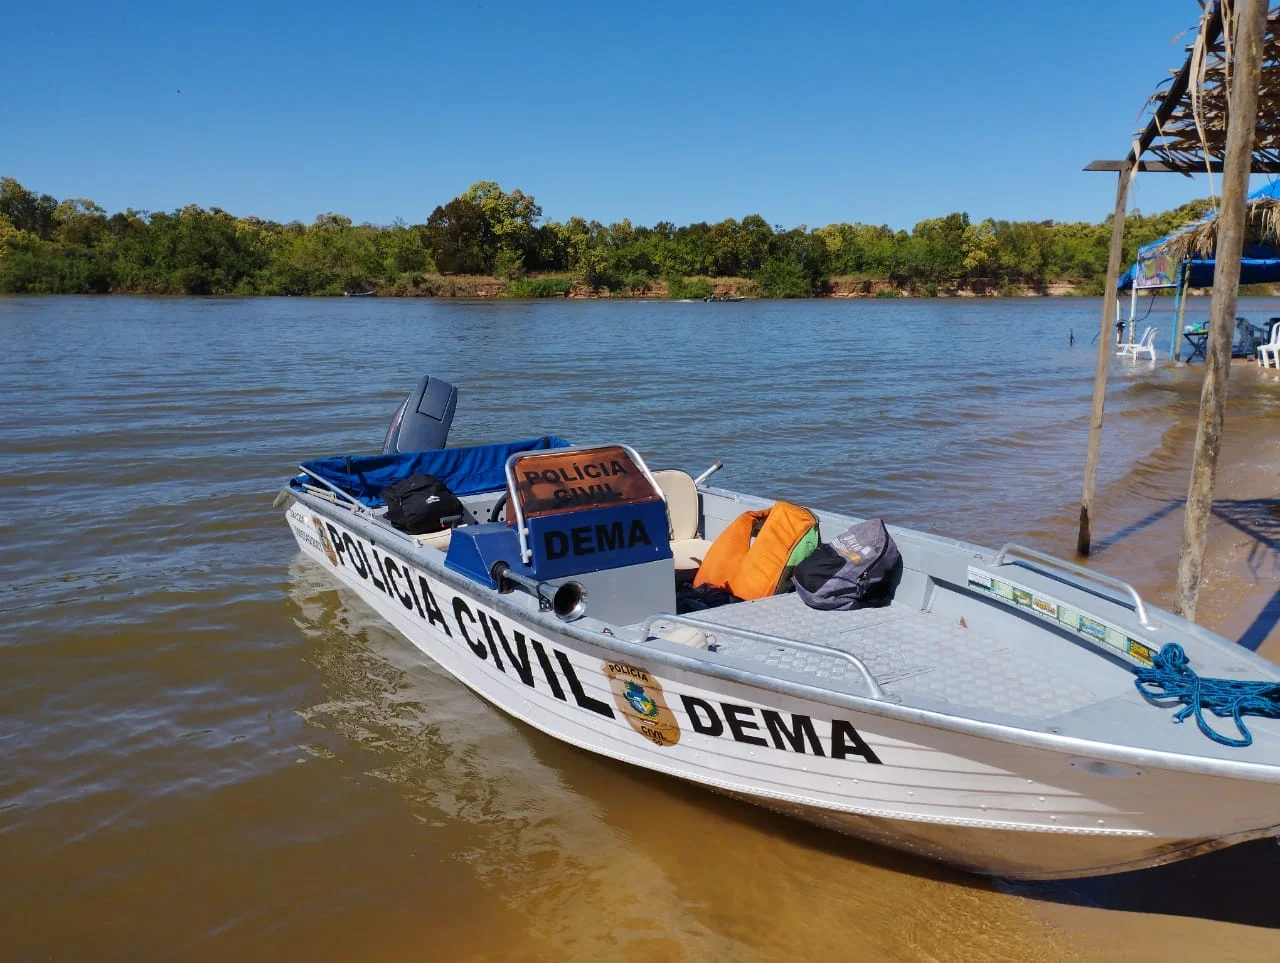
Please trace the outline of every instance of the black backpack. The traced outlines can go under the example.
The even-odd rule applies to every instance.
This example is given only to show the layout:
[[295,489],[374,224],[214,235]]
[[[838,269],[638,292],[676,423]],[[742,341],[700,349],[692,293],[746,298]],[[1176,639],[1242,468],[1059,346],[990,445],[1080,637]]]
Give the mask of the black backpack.
[[413,535],[434,533],[461,520],[464,510],[459,498],[438,478],[429,474],[417,473],[395,482],[381,491],[380,496],[387,504],[386,520],[399,530]]
[[887,605],[891,601],[902,571],[902,560],[898,549],[880,519],[872,519],[852,526],[828,543],[820,544],[815,551],[795,568],[792,579],[797,592],[809,607],[825,610],[846,610]]

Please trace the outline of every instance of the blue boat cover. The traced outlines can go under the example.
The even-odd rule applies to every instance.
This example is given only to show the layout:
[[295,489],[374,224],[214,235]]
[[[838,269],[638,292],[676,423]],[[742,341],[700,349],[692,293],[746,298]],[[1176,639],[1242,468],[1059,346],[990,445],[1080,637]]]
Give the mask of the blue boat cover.
[[[1156,250],[1171,238],[1196,226],[1201,222],[1196,222],[1138,249],[1137,261],[1118,279],[1117,290],[1127,290],[1136,283],[1139,291],[1178,286],[1178,264],[1167,255]],[[1240,284],[1250,284],[1280,281],[1280,250],[1269,244],[1245,246],[1242,252]],[[1212,287],[1216,260],[1212,256],[1191,258],[1186,264],[1188,287]],[[1280,180],[1250,193],[1249,200],[1280,197]]]
[[[512,454],[566,447],[571,443],[555,436],[544,437],[514,442],[426,451],[362,456],[336,456],[306,462],[301,466],[370,507],[377,507],[383,504],[379,493],[393,482],[416,473],[432,474],[440,479],[458,496],[501,490],[506,484],[504,469],[506,461]],[[306,475],[293,479],[296,484],[306,482]]]

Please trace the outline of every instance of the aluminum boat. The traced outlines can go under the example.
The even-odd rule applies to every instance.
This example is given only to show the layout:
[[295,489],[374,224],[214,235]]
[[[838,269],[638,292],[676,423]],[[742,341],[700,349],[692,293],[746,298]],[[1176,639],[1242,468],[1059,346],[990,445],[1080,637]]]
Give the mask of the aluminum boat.
[[[1152,866],[1280,832],[1280,719],[1250,718],[1251,746],[1219,745],[1191,724],[1174,724],[1176,706],[1154,705],[1135,688],[1135,672],[1151,664],[1165,643],[1178,642],[1200,676],[1280,682],[1280,668],[1227,640],[1143,601],[1128,584],[1014,544],[991,550],[890,525],[904,565],[889,605],[839,612],[811,610],[794,591],[681,615],[676,609],[676,584],[689,579],[710,544],[741,512],[769,507],[773,500],[723,489],[679,470],[653,471],[639,453],[623,444],[574,446],[553,437],[462,448],[443,448],[457,393],[437,379],[425,379],[397,413],[382,454],[305,462],[277,499],[302,552],[355,592],[430,659],[496,707],[561,741],[856,836],[984,874],[1028,880],[1096,875]],[[444,479],[465,506],[455,525],[435,534],[411,536],[388,524],[378,492],[390,481],[423,470]],[[822,539],[830,539],[859,517],[816,510]]]

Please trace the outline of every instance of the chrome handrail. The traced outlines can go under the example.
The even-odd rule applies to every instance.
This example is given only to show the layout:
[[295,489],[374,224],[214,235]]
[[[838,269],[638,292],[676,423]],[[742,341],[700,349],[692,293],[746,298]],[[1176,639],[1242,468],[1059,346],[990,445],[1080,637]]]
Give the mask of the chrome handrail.
[[1023,561],[1035,561],[1042,562],[1089,580],[1119,589],[1129,595],[1134,610],[1141,625],[1148,630],[1154,630],[1159,627],[1150,619],[1145,603],[1134,586],[1123,580],[1102,572],[1092,570],[1016,543],[1005,543],[993,558],[993,567],[999,567],[1007,563],[1010,555],[1020,556]]
[[855,667],[861,675],[873,698],[887,702],[887,696],[878,681],[863,661],[851,653],[834,647],[706,621],[679,615],[659,614],[648,618],[641,624],[641,631],[646,639],[653,634],[652,627],[655,623],[669,623],[687,626],[724,635],[735,635],[749,640],[795,648],[821,655],[843,659]]
[[724,467],[723,461],[718,460],[695,478],[693,480],[695,487],[700,486],[709,478]]
[[354,510],[368,513],[368,508],[357,499],[322,477],[306,468],[305,466],[299,465],[299,470],[306,475],[319,482],[327,489],[344,500],[354,506]]

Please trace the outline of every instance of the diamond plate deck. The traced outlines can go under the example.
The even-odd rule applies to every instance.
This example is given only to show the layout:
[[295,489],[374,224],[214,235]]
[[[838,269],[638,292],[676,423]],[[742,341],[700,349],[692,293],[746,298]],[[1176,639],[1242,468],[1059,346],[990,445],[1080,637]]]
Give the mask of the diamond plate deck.
[[884,688],[907,702],[984,709],[1032,720],[1046,719],[1097,702],[1097,695],[1042,663],[1030,662],[1011,647],[936,615],[901,604],[844,612],[826,612],[808,608],[796,594],[787,594],[695,613],[697,619],[723,627],[714,634],[719,651],[747,658],[764,666],[812,676],[821,681],[861,680],[856,669],[840,658],[759,642],[733,634],[734,627],[840,648],[861,658]]

